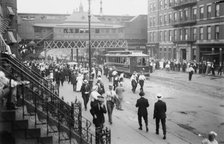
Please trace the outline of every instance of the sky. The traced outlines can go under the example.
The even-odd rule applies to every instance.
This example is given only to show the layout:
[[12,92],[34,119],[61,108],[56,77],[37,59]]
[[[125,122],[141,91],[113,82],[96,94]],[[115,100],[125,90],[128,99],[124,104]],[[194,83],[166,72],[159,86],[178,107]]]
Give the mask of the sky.
[[[17,0],[17,4],[18,12],[21,13],[44,13],[65,14],[71,14],[74,10],[78,10],[81,1],[83,5],[85,11],[88,11],[88,0]],[[141,14],[147,14],[147,1],[149,0],[102,0],[103,6],[103,14],[108,15],[129,15],[133,16]],[[100,14],[100,0],[91,0],[91,13],[94,14]]]
[[[82,3],[85,11],[88,11],[88,0],[17,0],[17,4],[18,12],[21,13],[46,13],[67,14],[71,14],[74,10],[78,10],[81,1]],[[147,0],[102,0],[103,4],[103,14],[108,15],[129,15],[133,16],[141,14],[147,14]],[[94,14],[100,14],[100,0],[91,0],[91,13]]]

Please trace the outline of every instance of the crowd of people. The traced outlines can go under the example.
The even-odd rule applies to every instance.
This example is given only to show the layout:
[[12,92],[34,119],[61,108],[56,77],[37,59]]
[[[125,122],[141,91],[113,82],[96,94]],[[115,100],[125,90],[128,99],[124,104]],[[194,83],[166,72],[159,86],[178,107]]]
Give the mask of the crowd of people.
[[164,69],[168,71],[172,71],[183,72],[188,72],[190,65],[192,65],[193,70],[194,68],[194,73],[201,74],[210,75],[220,75],[220,77],[223,73],[223,64],[216,65],[215,59],[214,61],[203,61],[199,62],[193,61],[188,61],[184,60],[181,62],[177,60],[167,60],[161,59],[159,60],[151,60],[150,64],[151,72],[157,69]]
[[[96,65],[92,67],[90,75],[88,67],[81,64],[72,66],[65,63],[60,63],[50,62],[46,63],[41,60],[35,60],[31,61],[25,61],[24,64],[31,69],[40,74],[44,78],[48,80],[57,87],[63,87],[65,81],[72,85],[72,90],[76,92],[80,92],[83,100],[85,110],[88,111],[88,103],[90,106],[89,110],[93,118],[93,124],[98,128],[103,128],[105,121],[104,115],[107,114],[109,124],[113,125],[113,114],[114,108],[120,111],[124,110],[123,104],[124,102],[124,94],[125,90],[123,86],[124,80],[124,73],[119,73],[111,67]],[[136,105],[135,105],[138,109],[138,118],[139,130],[142,130],[143,127],[142,122],[142,117],[145,123],[145,129],[148,133],[148,112],[147,108],[149,107],[148,99],[144,98],[144,83],[146,79],[142,71],[141,73],[134,72],[131,76],[130,80],[131,82],[132,92],[135,93],[136,91],[137,85],[139,85],[140,90],[139,94],[140,98],[136,100]],[[203,73],[208,74],[211,70],[213,74],[213,65],[198,65],[195,63],[189,63],[185,62],[182,64],[172,61],[164,61],[159,63],[155,62],[154,68],[156,69],[163,68],[167,70],[179,71],[182,70],[183,72],[190,71],[189,76],[190,81],[193,73]],[[162,95],[157,93],[156,97],[158,100],[154,105],[154,109],[153,118],[155,119],[156,127],[156,134],[160,135],[159,134],[159,124],[161,120],[163,135],[163,139],[166,139],[166,114],[167,108],[166,103],[162,99]],[[9,81],[3,72],[0,71],[1,84],[0,82],[1,97],[5,98],[8,92]],[[20,84],[24,84],[24,82],[17,82],[20,80],[10,80],[11,87],[15,87]],[[108,80],[109,85],[106,89],[102,80],[103,74]]]

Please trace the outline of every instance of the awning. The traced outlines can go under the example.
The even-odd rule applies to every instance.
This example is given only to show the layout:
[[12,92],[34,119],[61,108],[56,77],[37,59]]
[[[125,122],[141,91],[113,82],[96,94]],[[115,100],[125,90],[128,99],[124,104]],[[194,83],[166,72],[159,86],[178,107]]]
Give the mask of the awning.
[[8,34],[9,43],[17,43],[17,41],[14,36],[13,32],[9,31],[7,32]]
[[15,14],[12,8],[12,7],[7,6],[7,7],[9,14],[9,15],[13,15],[14,17]]

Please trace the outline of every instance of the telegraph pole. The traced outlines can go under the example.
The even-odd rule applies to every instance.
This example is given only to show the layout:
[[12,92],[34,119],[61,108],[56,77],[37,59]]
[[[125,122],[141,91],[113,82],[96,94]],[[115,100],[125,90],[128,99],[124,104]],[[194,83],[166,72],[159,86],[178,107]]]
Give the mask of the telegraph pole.
[[88,19],[89,33],[89,42],[88,40],[89,48],[89,83],[92,88],[93,77],[92,79],[91,75],[91,71],[92,67],[91,60],[91,4],[90,0],[88,0],[89,9],[88,12]]

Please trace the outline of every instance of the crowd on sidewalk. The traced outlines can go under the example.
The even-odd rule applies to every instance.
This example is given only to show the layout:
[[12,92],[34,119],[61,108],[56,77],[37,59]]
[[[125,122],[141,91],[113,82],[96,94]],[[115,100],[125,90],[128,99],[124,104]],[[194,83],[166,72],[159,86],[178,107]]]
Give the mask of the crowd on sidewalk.
[[223,68],[223,64],[218,65],[217,66],[215,61],[201,61],[203,62],[189,61],[183,60],[181,63],[180,61],[173,59],[175,60],[165,60],[163,59],[159,60],[151,60],[150,64],[151,72],[155,71],[153,70],[164,69],[168,71],[172,70],[170,71],[184,72],[188,72],[191,64],[194,70],[194,73],[198,74],[213,75],[217,75],[221,76],[222,75],[224,70]]
[[[77,65],[69,65],[66,63],[46,62],[39,60],[35,60],[33,61],[25,61],[24,64],[35,71],[39,73],[43,78],[47,79],[51,83],[56,85],[54,86],[63,87],[65,81],[72,85],[72,90],[76,92],[80,92],[82,96],[85,111],[90,110],[90,112],[93,117],[93,124],[97,127],[103,128],[105,121],[104,115],[107,114],[109,124],[113,125],[113,112],[115,107],[118,110],[115,112],[125,111],[123,106],[124,100],[124,92],[127,90],[123,88],[124,77],[124,73],[119,73],[114,69],[110,67],[98,65],[94,65],[91,70],[90,76],[88,67],[81,64]],[[138,118],[139,130],[142,130],[142,117],[145,123],[146,131],[148,133],[148,112],[147,108],[149,107],[148,100],[144,96],[144,81],[146,80],[145,76],[141,73],[134,72],[131,77],[130,88],[134,94],[138,84],[140,88],[139,99],[136,99],[136,105],[135,105],[138,109]],[[161,61],[155,63],[155,69],[163,69],[176,71],[180,71],[187,72],[191,65],[195,72],[201,73],[208,73],[214,69],[208,64],[204,69],[198,67],[200,66],[194,63],[189,63],[185,62],[181,65],[177,63],[175,65],[174,61]],[[154,111],[153,118],[155,119],[156,129],[156,134],[159,134],[159,124],[161,120],[163,135],[163,139],[166,139],[166,112],[167,108],[166,103],[162,99],[162,95],[157,93],[156,97],[158,100],[154,106]],[[109,85],[106,89],[102,80],[103,74],[108,80]],[[90,108],[88,108],[88,104],[90,104]]]

